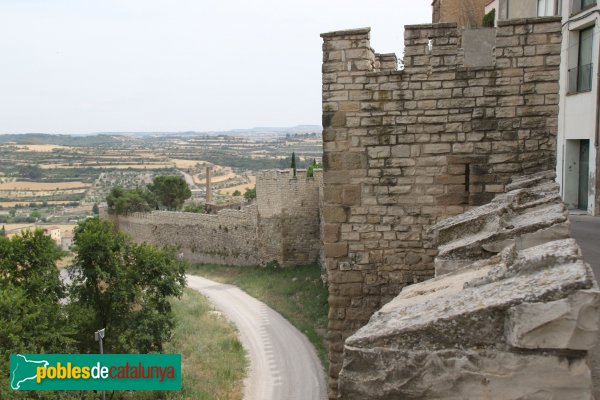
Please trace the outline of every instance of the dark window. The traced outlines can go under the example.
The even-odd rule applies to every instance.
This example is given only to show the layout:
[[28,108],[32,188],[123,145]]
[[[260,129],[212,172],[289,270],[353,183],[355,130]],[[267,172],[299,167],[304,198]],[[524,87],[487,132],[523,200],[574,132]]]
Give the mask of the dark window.
[[573,0],[572,14],[575,14],[583,10],[587,9],[596,5],[596,0]]
[[594,28],[592,27],[580,31],[579,36],[577,67],[569,69],[569,92],[573,93],[590,91],[592,86],[592,78],[593,64],[592,60],[593,44]]

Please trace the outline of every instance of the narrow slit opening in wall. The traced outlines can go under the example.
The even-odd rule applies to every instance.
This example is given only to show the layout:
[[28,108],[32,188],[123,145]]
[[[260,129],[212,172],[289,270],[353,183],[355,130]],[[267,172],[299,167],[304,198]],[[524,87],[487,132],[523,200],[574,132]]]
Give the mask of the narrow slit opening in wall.
[[433,48],[433,39],[429,39],[428,42],[428,51],[431,52]]
[[470,193],[470,164],[465,164],[465,196],[465,203],[468,203],[468,196]]

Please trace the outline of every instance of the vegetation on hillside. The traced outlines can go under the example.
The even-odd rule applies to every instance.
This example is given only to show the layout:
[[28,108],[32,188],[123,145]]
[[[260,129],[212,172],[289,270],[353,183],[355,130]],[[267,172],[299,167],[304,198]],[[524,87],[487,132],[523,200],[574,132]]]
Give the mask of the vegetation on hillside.
[[[288,130],[267,130],[263,136],[260,129],[249,131],[237,131],[242,137],[185,133],[178,135],[130,135],[106,134],[82,136],[33,134],[19,135],[0,135],[0,208],[10,209],[21,205],[24,209],[14,219],[0,213],[0,223],[18,223],[33,222],[28,217],[27,204],[38,203],[43,219],[54,224],[66,224],[76,222],[94,214],[91,208],[94,202],[101,206],[113,187],[120,186],[124,189],[144,188],[154,177],[164,175],[177,175],[184,172],[190,176],[196,185],[202,186],[204,167],[212,165],[217,178],[219,172],[229,170],[233,176],[215,184],[214,201],[218,204],[228,200],[219,197],[219,189],[234,187],[243,195],[247,181],[244,176],[255,176],[257,171],[269,169],[288,169],[291,164],[291,152],[295,153],[297,170],[307,168],[314,158],[321,159],[322,145],[319,134],[313,131],[314,127],[301,127]],[[79,183],[68,190],[63,190],[64,183]],[[14,183],[21,183],[19,190],[15,188]],[[305,133],[298,129],[312,129]]]

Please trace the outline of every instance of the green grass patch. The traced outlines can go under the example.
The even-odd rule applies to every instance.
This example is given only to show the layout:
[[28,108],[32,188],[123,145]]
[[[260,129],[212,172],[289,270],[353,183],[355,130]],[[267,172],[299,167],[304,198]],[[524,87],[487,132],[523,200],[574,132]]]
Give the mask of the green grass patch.
[[319,265],[314,265],[286,268],[264,267],[245,267],[210,265],[195,265],[188,268],[188,273],[202,276],[220,282],[237,286],[280,313],[298,329],[305,334],[315,348],[324,368],[328,367],[326,344],[328,305],[328,292],[320,277],[321,271]]
[[243,381],[247,364],[246,355],[235,329],[219,312],[215,312],[207,299],[197,292],[190,289],[186,289],[181,299],[172,301],[173,310],[175,314],[177,323],[172,340],[165,347],[165,353],[182,353],[182,391],[174,398],[201,400],[216,399],[239,400],[243,399]]

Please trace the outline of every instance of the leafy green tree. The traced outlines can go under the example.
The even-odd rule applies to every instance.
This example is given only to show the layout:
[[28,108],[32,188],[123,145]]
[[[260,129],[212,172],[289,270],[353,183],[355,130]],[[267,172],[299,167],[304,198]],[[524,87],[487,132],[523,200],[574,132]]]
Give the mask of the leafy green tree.
[[43,175],[43,170],[37,165],[22,165],[24,166],[19,167],[18,174],[19,172],[19,176],[25,179],[36,180],[41,179]]
[[41,214],[39,210],[34,210],[30,213],[30,217],[35,219],[36,220],[42,219],[41,218]]
[[495,16],[496,10],[494,9],[492,9],[489,13],[485,14],[483,18],[482,25],[484,27],[494,27],[495,25]]
[[291,162],[291,167],[293,171],[293,176],[296,177],[296,159],[295,152],[292,153]]
[[181,209],[185,201],[190,198],[192,194],[188,185],[182,177],[178,176],[167,176],[158,176],[153,179],[153,183],[148,186],[148,190],[153,193],[159,203],[166,208],[170,210],[177,210]]
[[317,163],[316,159],[314,159],[312,164],[307,168],[307,177],[313,177],[314,175],[314,169],[318,169],[323,167],[322,166],[320,163]]
[[27,288],[27,295],[32,298],[41,297],[57,302],[64,297],[64,289],[55,263],[62,257],[62,252],[51,238],[45,235],[41,229],[33,231],[25,231],[11,238],[2,238],[0,244],[0,279],[13,284],[13,285]]
[[137,212],[147,212],[154,208],[153,206],[154,202],[153,195],[149,192],[145,190],[137,188],[135,189],[123,189],[120,185],[112,188],[106,199],[108,207],[108,212],[111,214],[122,215]]
[[0,237],[5,237],[6,235],[6,230],[4,224],[0,230]]
[[232,194],[232,196],[237,197],[237,196],[241,196],[241,192],[239,190],[235,190]]
[[76,228],[74,235],[74,247],[77,255],[73,265],[73,282],[70,288],[70,302],[69,306],[74,325],[78,327],[78,341],[81,352],[97,352],[97,344],[90,333],[106,327],[105,349],[106,353],[144,353],[162,350],[164,343],[170,339],[174,321],[169,301],[173,296],[178,297],[182,295],[185,284],[184,264],[177,260],[174,249],[161,249],[145,244],[135,244],[132,239],[120,232],[115,232],[112,223],[91,217]]
[[255,187],[251,189],[250,188],[246,188],[244,195],[244,198],[247,200],[255,199],[256,197],[256,187]]
[[92,211],[94,215],[98,215],[99,213],[99,208],[97,203],[94,203],[92,209]]
[[75,347],[72,337],[74,333],[64,309],[59,302],[64,299],[65,291],[59,276],[59,271],[56,266],[56,261],[62,256],[54,241],[39,230],[33,232],[26,231],[11,238],[0,237],[0,383],[3,393],[6,388],[8,398],[44,398],[43,394],[33,393],[8,393],[9,361],[9,353],[62,353],[75,351]]

